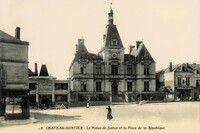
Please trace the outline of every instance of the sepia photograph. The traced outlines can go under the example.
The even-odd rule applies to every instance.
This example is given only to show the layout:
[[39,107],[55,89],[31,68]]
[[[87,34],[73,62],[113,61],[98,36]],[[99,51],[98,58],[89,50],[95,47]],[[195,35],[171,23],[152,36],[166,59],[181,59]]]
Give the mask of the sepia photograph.
[[200,0],[98,0],[0,0],[0,133],[77,133],[173,133],[200,133]]

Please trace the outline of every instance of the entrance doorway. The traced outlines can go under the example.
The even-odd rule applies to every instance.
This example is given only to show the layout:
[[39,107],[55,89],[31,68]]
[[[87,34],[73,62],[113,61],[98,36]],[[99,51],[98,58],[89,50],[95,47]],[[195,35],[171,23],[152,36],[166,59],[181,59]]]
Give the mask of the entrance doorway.
[[52,105],[52,99],[51,101],[52,97],[51,95],[40,95],[39,98],[40,100],[40,104],[44,106],[44,107],[48,107]]
[[113,81],[111,88],[112,86],[112,95],[117,95],[118,93],[118,86],[115,80],[114,83]]

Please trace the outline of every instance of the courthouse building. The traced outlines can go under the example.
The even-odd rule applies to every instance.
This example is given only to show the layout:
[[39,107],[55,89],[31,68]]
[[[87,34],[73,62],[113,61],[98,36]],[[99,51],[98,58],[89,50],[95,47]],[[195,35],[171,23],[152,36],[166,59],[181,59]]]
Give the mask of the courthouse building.
[[131,94],[142,93],[150,93],[155,91],[155,62],[151,55],[142,41],[137,41],[135,46],[129,46],[129,53],[125,53],[125,49],[116,25],[114,24],[113,13],[114,15],[112,8],[108,14],[108,23],[106,27],[106,32],[103,36],[103,46],[97,54],[88,52],[88,51],[84,42],[84,39],[78,39],[78,43],[76,46],[76,53],[74,58],[69,69],[70,87],[72,91],[72,95],[71,96],[74,102],[98,100],[103,101],[129,101],[134,100]]
[[29,91],[28,82],[28,49],[29,43],[25,41],[20,40],[20,29],[18,26],[15,31],[15,37],[12,36],[0,30],[0,114],[1,116],[5,115],[5,119],[16,119],[29,118],[29,100],[28,96]]
[[61,106],[61,105],[67,108],[68,107],[70,106],[70,94],[68,88],[68,80],[56,80],[56,78],[52,76],[49,75],[48,71],[47,66],[43,64],[41,67],[39,75],[38,74],[37,64],[35,62],[35,72],[32,72],[29,68],[29,87],[31,91],[30,92],[30,106],[33,107],[40,107],[42,106],[47,108],[49,107],[53,107],[58,105]]

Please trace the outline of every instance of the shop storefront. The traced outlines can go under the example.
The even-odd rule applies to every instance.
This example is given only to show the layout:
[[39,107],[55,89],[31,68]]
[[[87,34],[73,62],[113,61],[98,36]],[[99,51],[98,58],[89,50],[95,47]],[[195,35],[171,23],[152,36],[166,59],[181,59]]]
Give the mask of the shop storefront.
[[2,98],[2,103],[3,111],[2,113],[4,114],[5,120],[10,119],[28,119],[30,114],[29,113],[29,98],[28,91],[11,90],[5,91],[4,89],[2,94],[5,95]]

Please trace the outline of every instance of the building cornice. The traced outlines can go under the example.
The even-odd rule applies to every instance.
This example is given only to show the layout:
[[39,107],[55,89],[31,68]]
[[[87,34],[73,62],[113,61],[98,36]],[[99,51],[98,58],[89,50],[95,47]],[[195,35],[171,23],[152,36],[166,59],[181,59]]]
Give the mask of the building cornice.
[[24,60],[19,60],[5,59],[1,59],[0,57],[0,61],[3,62],[17,63],[30,63],[28,61]]
[[2,38],[0,38],[0,42],[9,44],[20,45],[24,45],[28,46],[30,44],[28,42],[19,40],[13,40]]

